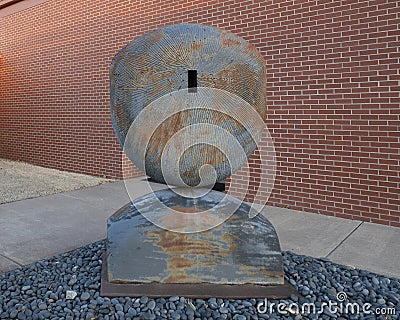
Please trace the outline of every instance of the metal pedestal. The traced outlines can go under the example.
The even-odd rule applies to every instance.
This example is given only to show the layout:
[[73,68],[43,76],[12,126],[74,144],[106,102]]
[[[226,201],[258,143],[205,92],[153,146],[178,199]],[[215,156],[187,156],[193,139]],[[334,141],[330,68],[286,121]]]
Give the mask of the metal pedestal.
[[[286,298],[297,291],[285,283],[279,241],[274,228],[264,216],[260,215],[249,219],[250,206],[243,204],[223,223],[209,230],[193,233],[183,233],[166,230],[155,225],[144,217],[143,210],[149,210],[155,215],[164,219],[169,217],[168,208],[184,212],[193,207],[193,199],[177,197],[170,189],[156,192],[166,206],[162,208],[154,208],[146,195],[118,210],[108,221],[108,237],[107,252],[103,260],[101,294],[107,296],[164,296],[179,295],[189,297],[217,297],[234,298],[257,297]],[[227,195],[212,191],[197,202],[197,206],[203,205],[205,210],[215,206],[219,198]],[[230,202],[238,201],[231,197]]]

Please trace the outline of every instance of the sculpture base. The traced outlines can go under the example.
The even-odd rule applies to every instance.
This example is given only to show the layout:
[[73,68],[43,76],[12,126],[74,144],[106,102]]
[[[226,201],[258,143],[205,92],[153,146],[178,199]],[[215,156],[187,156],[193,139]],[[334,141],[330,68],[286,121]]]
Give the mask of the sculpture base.
[[[168,221],[172,221],[176,215],[168,213],[169,208],[183,212],[192,212],[187,208],[192,208],[194,200],[177,196],[170,190],[156,191],[157,197],[162,200],[162,205],[155,206],[154,201],[149,201],[149,195],[140,198],[120,209],[108,220],[108,238],[107,251],[103,262],[101,294],[107,296],[161,296],[180,295],[190,297],[217,297],[236,298],[257,297],[286,298],[296,291],[285,283],[279,241],[274,228],[264,216],[249,217],[250,207],[246,204],[240,204],[237,199],[212,191],[196,202],[196,207],[205,206],[203,209],[217,208],[221,197],[225,197],[224,203],[234,204],[239,203],[235,212],[224,222],[208,230],[200,232],[190,232],[186,233],[171,231],[158,227],[144,217],[147,211]],[[181,216],[177,223],[182,223]],[[189,217],[193,214],[187,213]]]
[[138,297],[145,296],[153,298],[159,297],[182,296],[189,298],[208,298],[212,297],[232,299],[259,298],[282,299],[289,298],[292,294],[300,296],[298,292],[286,280],[284,284],[276,285],[260,285],[248,284],[232,285],[209,283],[191,284],[177,283],[179,284],[151,282],[153,283],[113,283],[108,281],[107,272],[108,268],[107,263],[107,252],[103,257],[101,277],[101,296],[108,297]]

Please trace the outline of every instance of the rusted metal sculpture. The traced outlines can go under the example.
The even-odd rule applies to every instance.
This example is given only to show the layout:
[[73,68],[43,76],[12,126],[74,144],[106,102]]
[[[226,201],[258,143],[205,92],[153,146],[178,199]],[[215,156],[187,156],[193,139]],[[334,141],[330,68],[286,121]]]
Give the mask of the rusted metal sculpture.
[[[133,136],[132,144],[124,150],[128,156],[137,166],[157,181],[166,182],[161,169],[161,153],[167,143],[176,132],[190,125],[205,123],[225,129],[237,139],[248,158],[257,146],[253,138],[259,139],[263,129],[266,110],[265,101],[265,88],[266,76],[264,60],[255,48],[239,37],[214,27],[186,24],[171,26],[155,30],[133,40],[115,56],[111,66],[111,112],[115,131],[122,146],[126,145],[127,136],[130,129]],[[217,173],[217,181],[223,181],[243,164],[244,160],[236,162],[236,167],[231,168],[223,154],[204,144],[196,144],[186,151],[181,160],[180,175],[185,183],[193,187],[199,183],[198,170],[205,164],[215,165]],[[169,114],[155,130],[149,130],[157,119],[153,113],[157,111]],[[260,115],[261,122],[255,117],[249,117],[253,122],[246,129],[241,122],[249,116],[256,111]],[[199,136],[186,136],[184,140],[190,144],[190,140],[199,141]],[[153,112],[148,111],[149,116],[140,116],[143,110],[153,108]],[[144,140],[142,135],[150,131],[152,136]],[[145,147],[146,159],[140,157]],[[135,128],[130,128],[135,119],[137,123]],[[173,152],[169,157],[175,157]]]
[[272,225],[261,215],[251,218],[250,206],[230,196],[211,190],[210,186],[225,179],[244,164],[257,146],[264,128],[265,107],[265,69],[262,57],[255,48],[239,37],[214,27],[186,24],[166,27],[147,33],[131,42],[116,55],[111,66],[111,111],[115,132],[125,152],[135,165],[155,180],[170,185],[169,189],[154,192],[135,200],[115,213],[108,221],[108,249],[103,268],[102,293],[106,295],[165,295],[248,297],[287,296],[291,293],[284,285],[282,259],[278,238]]

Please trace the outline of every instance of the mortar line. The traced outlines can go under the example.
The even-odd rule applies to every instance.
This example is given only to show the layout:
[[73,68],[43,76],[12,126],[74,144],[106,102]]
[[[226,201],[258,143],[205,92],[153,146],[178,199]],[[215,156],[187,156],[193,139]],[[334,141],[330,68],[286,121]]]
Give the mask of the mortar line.
[[0,253],[0,256],[16,264],[21,267],[23,267],[23,264],[20,263],[11,258],[8,257]]
[[361,221],[356,227],[357,228],[355,228],[338,244],[324,257],[327,258],[339,247],[356,231],[364,222],[365,221]]

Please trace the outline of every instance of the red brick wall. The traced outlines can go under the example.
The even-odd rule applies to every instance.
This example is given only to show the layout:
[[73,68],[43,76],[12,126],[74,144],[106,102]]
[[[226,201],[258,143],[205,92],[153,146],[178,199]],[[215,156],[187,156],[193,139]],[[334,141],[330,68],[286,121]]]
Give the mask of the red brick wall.
[[[400,226],[399,199],[399,146],[400,102],[399,1],[185,1],[72,1],[52,0],[0,19],[0,157],[22,160],[50,167],[102,176],[121,178],[122,172],[139,175],[122,155],[111,126],[109,113],[108,70],[111,59],[130,40],[155,27],[185,22],[210,24],[224,28],[244,38],[256,46],[265,56],[267,68],[267,124],[275,143],[278,166],[275,187],[268,203],[295,209]],[[231,182],[231,188],[241,189],[240,178]],[[256,177],[248,192],[250,199],[257,186]]]

